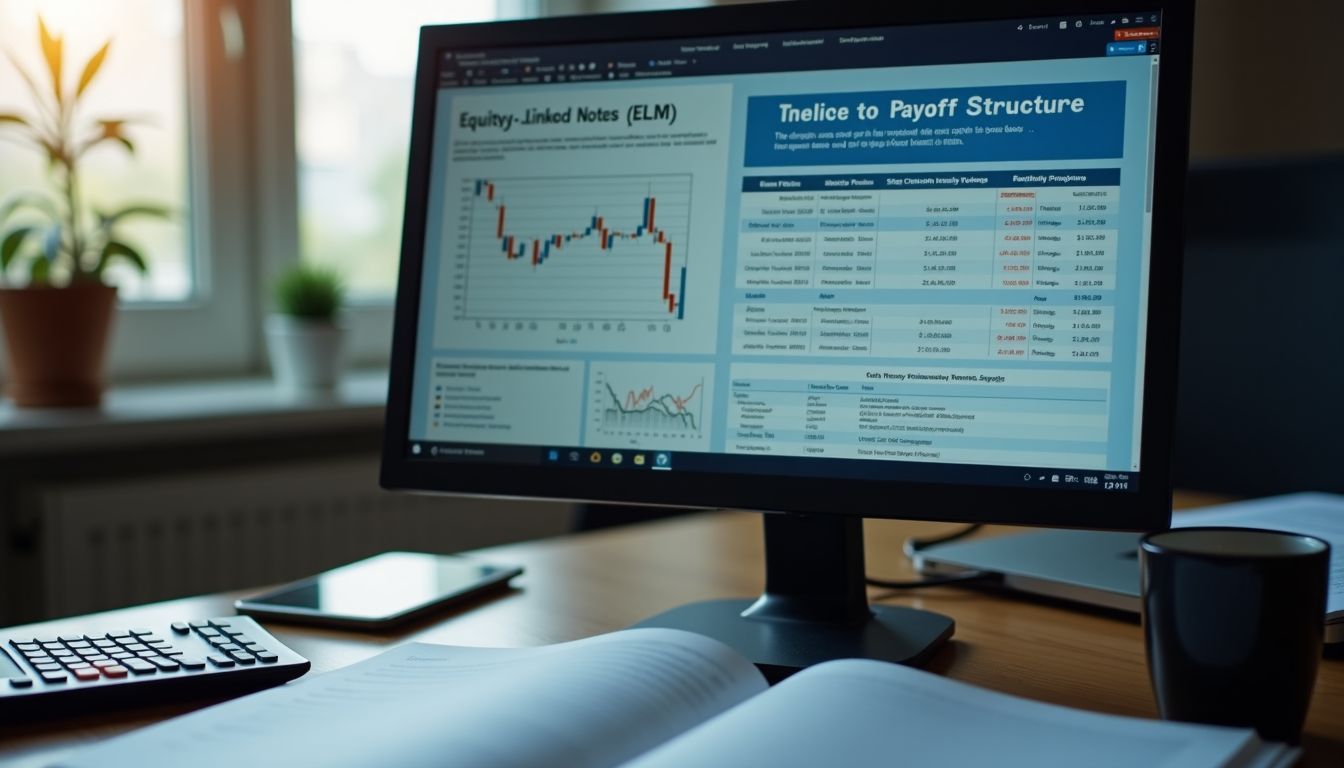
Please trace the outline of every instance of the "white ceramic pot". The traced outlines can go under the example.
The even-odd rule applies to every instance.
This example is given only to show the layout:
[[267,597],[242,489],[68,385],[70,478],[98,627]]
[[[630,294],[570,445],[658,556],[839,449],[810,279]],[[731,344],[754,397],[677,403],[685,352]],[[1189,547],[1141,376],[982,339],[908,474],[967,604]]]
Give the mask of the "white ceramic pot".
[[330,392],[336,389],[344,364],[345,329],[334,322],[307,320],[286,315],[271,315],[266,319],[265,332],[270,363],[278,388],[284,393],[297,395]]

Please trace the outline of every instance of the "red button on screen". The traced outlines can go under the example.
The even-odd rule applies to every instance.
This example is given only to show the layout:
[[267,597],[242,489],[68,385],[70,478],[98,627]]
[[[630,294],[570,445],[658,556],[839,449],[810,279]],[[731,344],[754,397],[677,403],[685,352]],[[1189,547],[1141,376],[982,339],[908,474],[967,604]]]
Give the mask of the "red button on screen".
[[1140,40],[1157,39],[1160,35],[1160,29],[1157,27],[1143,27],[1141,28],[1130,28],[1116,29],[1114,33],[1114,40],[1119,41]]

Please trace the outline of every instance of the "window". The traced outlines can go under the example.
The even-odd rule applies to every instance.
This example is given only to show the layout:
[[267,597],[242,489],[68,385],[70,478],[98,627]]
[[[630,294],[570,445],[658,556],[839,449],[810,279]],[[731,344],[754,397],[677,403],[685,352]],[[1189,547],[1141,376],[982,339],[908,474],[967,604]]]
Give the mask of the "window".
[[[187,133],[182,0],[122,0],[118,3],[41,0],[3,0],[0,4],[0,46],[17,60],[0,59],[0,112],[36,115],[36,103],[15,65],[22,66],[46,96],[51,84],[39,43],[37,18],[41,13],[53,35],[64,38],[63,86],[67,92],[74,86],[87,60],[110,38],[110,50],[84,98],[75,122],[83,136],[96,118],[131,118],[126,132],[136,148],[133,157],[114,141],[100,144],[85,155],[80,164],[79,185],[83,207],[106,211],[133,203],[151,203],[169,208],[174,214],[172,220],[127,219],[123,237],[138,248],[150,266],[144,278],[123,262],[109,269],[109,279],[120,286],[122,300],[180,301],[189,297],[193,289],[193,272],[188,248]],[[47,161],[37,148],[20,141],[20,132],[10,128],[0,142],[1,198],[22,191],[48,191]]]
[[[136,145],[135,159],[108,147],[89,153],[87,196],[101,207],[125,202],[150,201],[167,204],[175,214],[170,222],[141,221],[125,232],[141,248],[153,268],[147,278],[125,273],[115,275],[122,299],[109,350],[109,375],[115,380],[154,376],[240,373],[260,367],[256,309],[256,211],[269,201],[253,187],[250,115],[254,97],[244,32],[258,0],[0,0],[0,45],[12,51],[40,84],[50,85],[38,60],[37,15],[47,19],[53,32],[64,37],[66,83],[78,78],[86,59],[110,36],[113,40],[102,71],[90,89],[88,116],[137,117],[130,134]],[[43,161],[26,148],[0,138],[0,195],[45,183]],[[5,56],[0,60],[0,106],[31,111],[28,89]],[[0,377],[6,360],[0,353]]]
[[[340,269],[351,287],[349,358],[354,365],[385,363],[389,351],[419,25],[627,7],[617,0],[588,5],[564,0],[402,0],[374,4],[352,0],[0,0],[0,47],[12,50],[35,76],[43,74],[35,25],[39,11],[65,40],[67,83],[105,38],[114,38],[103,71],[89,93],[88,115],[146,118],[132,127],[134,159],[110,146],[89,154],[87,195],[104,207],[138,200],[165,203],[177,213],[170,222],[139,221],[125,231],[152,263],[147,278],[123,270],[115,276],[122,300],[110,349],[109,372],[114,380],[168,376],[259,373],[266,367],[261,327],[271,308],[269,281],[277,272],[300,258]],[[45,186],[45,159],[0,137],[0,198],[18,189]],[[31,110],[26,87],[10,63],[0,55],[0,111]],[[685,4],[691,0],[651,0],[638,8]]]
[[345,276],[354,299],[388,300],[394,292],[399,254],[414,77],[419,27],[426,24],[481,21],[497,17],[497,0],[404,0],[394,3],[369,3],[358,0],[293,0],[293,17],[300,240],[304,260],[331,266]]

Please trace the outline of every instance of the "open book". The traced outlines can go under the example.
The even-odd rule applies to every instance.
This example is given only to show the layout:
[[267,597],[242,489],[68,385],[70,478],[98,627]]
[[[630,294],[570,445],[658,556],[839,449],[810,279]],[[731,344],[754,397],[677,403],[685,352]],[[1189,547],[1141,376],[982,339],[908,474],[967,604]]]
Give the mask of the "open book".
[[769,690],[760,673],[741,655],[712,639],[676,630],[638,629],[537,649],[491,649],[409,643],[350,667],[206,709],[81,750],[59,764],[69,766],[316,766],[640,766],[963,766],[1012,764],[1038,766],[1275,766],[1291,764],[1297,750],[1261,743],[1251,731],[1099,715],[1002,695],[893,664],[861,660],[834,661],[807,669]]

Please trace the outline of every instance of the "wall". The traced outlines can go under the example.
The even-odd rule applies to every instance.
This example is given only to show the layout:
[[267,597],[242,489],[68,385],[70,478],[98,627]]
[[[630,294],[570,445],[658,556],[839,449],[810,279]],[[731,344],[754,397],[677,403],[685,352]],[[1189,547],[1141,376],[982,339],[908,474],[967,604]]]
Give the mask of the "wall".
[[1272,4],[1256,0],[1206,0],[1197,6],[1191,138],[1191,160],[1200,161],[1227,157],[1335,153],[1344,153],[1344,48],[1337,39],[1344,26],[1344,3],[1328,0],[1278,0]]
[[224,590],[248,589],[295,579],[384,551],[403,550],[450,553],[508,542],[564,534],[571,529],[574,513],[570,504],[440,497],[383,491],[378,485],[379,456],[364,454],[213,467],[208,462],[159,474],[124,470],[114,477],[20,481],[0,519],[30,533],[20,538],[12,536],[0,546],[0,582],[22,587],[0,591],[0,626]]

